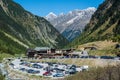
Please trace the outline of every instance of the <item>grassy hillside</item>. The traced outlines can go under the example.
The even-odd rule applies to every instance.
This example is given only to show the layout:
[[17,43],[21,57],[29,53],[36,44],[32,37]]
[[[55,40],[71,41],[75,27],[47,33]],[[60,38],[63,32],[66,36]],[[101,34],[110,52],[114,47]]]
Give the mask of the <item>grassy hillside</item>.
[[49,22],[43,18],[32,14],[24,9],[23,7],[16,3],[11,0],[0,0],[0,54],[5,53],[13,55],[17,54],[21,54],[21,53],[25,54],[26,50],[26,48],[33,48],[38,46],[42,46],[53,47],[61,48],[68,43],[67,39],[64,38]]
[[118,44],[118,42],[106,41],[108,40],[104,41],[99,41],[91,42],[84,44],[76,46],[77,51],[78,50],[82,50],[86,47],[94,47],[98,50],[88,50],[89,54],[92,55],[97,55],[101,56],[106,55],[112,56],[116,56],[116,53],[117,49],[115,49],[116,44]]

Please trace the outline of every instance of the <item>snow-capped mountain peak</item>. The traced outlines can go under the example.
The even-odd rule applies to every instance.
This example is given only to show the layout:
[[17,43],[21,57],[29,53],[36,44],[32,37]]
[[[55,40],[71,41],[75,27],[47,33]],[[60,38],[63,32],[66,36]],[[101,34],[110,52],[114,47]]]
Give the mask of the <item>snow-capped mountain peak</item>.
[[55,13],[51,12],[45,17],[47,20],[52,20],[58,17],[57,16]]
[[[65,14],[64,13],[57,15],[59,16],[55,15],[54,14],[54,18],[50,16],[52,15],[51,14],[46,15],[48,16],[49,15],[49,19],[46,20],[50,21],[51,24],[54,25],[55,28],[62,34],[63,34],[63,36],[67,38],[67,39],[71,41],[79,35],[80,35],[80,34],[85,27],[85,25],[89,23],[90,20],[92,15],[96,10],[96,8],[92,7],[88,7],[87,9],[83,9],[83,10],[76,9],[72,11],[69,11],[69,12]],[[53,12],[52,14],[53,17]]]

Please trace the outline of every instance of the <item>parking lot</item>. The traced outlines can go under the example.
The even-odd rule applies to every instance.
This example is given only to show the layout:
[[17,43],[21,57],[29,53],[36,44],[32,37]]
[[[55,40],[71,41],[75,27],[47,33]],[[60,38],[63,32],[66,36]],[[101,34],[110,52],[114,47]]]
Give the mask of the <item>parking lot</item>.
[[64,78],[66,76],[72,75],[77,73],[78,72],[87,70],[90,68],[86,65],[82,66],[79,66],[79,67],[75,65],[71,65],[59,63],[45,62],[42,63],[38,62],[30,62],[19,59],[16,59],[12,61],[9,65],[10,68],[16,71],[22,72],[23,73],[32,75],[41,76],[55,78]]

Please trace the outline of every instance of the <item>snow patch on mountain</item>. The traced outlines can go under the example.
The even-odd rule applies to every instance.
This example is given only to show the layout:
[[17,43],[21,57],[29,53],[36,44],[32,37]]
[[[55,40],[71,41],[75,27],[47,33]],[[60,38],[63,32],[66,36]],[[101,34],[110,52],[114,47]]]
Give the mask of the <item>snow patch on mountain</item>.
[[75,22],[73,21],[75,20],[79,17],[77,16],[73,18],[66,23],[69,24],[69,25]]

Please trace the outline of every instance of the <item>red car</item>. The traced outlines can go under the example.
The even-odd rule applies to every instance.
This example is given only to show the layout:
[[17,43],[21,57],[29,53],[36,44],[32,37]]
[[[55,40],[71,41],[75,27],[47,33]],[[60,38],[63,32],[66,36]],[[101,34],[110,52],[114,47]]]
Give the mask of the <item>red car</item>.
[[47,72],[43,73],[43,76],[49,76],[53,74],[49,71],[50,72]]

